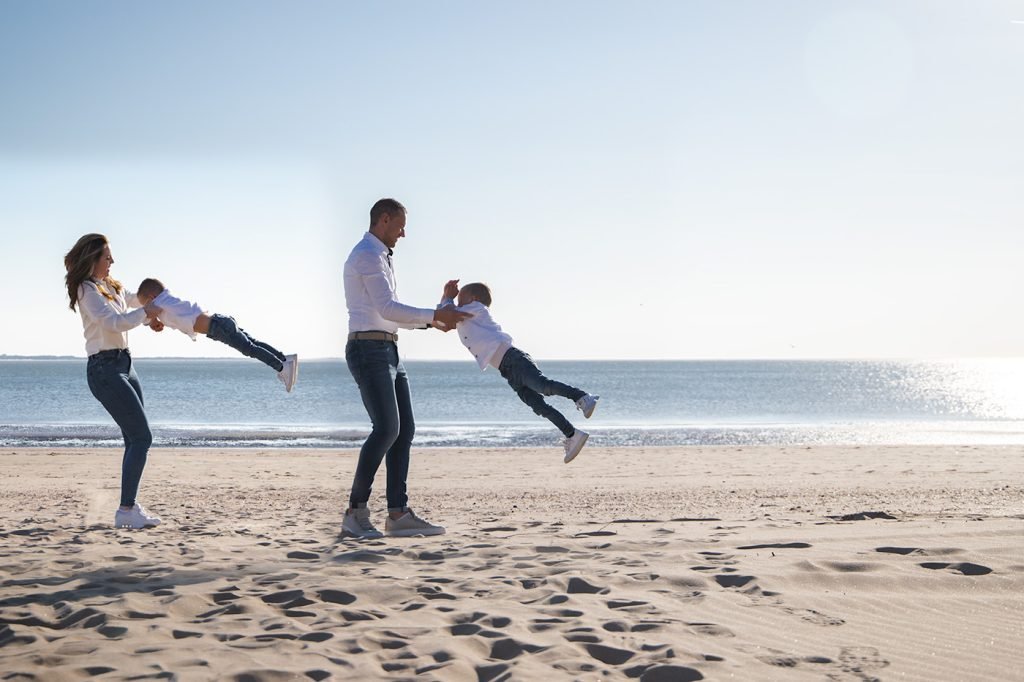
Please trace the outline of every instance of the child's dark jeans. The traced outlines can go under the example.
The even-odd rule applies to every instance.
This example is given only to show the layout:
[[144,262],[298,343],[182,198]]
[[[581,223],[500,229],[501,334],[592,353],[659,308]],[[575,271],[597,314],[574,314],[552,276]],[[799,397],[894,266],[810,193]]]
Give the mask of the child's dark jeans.
[[533,360],[531,356],[517,348],[511,347],[506,352],[499,366],[499,371],[523,402],[533,409],[536,414],[549,420],[568,438],[575,434],[575,428],[559,411],[546,403],[543,396],[558,395],[576,401],[585,395],[584,391],[560,382],[552,380],[544,376]]

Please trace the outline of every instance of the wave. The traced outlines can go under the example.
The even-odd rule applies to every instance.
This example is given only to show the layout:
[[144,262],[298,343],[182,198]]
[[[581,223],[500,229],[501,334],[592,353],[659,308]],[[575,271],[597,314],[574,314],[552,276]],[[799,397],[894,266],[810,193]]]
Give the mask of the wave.
[[[993,444],[1024,445],[1024,421],[942,422],[871,422],[832,424],[639,424],[587,425],[592,446],[615,447],[648,446],[862,445]],[[359,448],[369,432],[365,426],[328,425],[206,424],[154,424],[153,429],[155,447],[190,447]],[[557,447],[562,436],[543,422],[516,422],[512,423],[434,423],[417,425],[415,447]],[[123,443],[118,428],[113,424],[0,424],[0,447],[121,447]]]

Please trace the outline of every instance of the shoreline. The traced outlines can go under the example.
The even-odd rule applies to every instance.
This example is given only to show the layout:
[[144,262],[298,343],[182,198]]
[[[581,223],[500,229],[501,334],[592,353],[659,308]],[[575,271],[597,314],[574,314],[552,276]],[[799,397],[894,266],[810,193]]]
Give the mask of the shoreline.
[[[0,670],[58,680],[171,674],[192,680],[250,675],[250,679],[562,679],[632,676],[636,679],[1003,679],[1024,676],[1024,446],[699,447],[588,448],[569,466],[555,449],[467,448],[432,449],[411,461],[410,497],[416,511],[449,529],[443,537],[358,541],[337,537],[355,451],[258,448],[153,448],[139,500],[165,520],[158,529],[125,532],[110,528],[120,478],[116,450],[0,448]],[[383,525],[382,470],[374,490],[373,518]]]

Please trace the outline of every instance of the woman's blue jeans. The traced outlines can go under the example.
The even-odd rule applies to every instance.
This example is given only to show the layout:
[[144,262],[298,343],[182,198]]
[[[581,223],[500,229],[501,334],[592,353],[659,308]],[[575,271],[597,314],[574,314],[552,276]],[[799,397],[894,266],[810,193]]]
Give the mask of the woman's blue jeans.
[[127,507],[134,505],[149,449],[152,443],[152,435],[144,409],[142,389],[129,352],[125,350],[109,350],[100,352],[89,357],[87,367],[87,378],[90,391],[112,417],[121,430],[125,445],[122,468],[120,505]]
[[582,390],[548,378],[544,376],[531,357],[526,353],[515,347],[511,347],[506,352],[499,365],[499,371],[524,403],[530,407],[536,414],[549,420],[568,438],[575,434],[575,428],[558,410],[546,403],[543,396],[557,395],[576,401],[586,394]]
[[407,482],[411,445],[415,431],[415,424],[408,378],[394,342],[370,340],[349,340],[345,352],[347,365],[359,389],[362,400],[372,424],[371,432],[361,448],[350,497],[350,507],[355,508],[366,507],[369,500],[375,475],[382,461],[386,461],[386,494],[389,510],[407,510]]

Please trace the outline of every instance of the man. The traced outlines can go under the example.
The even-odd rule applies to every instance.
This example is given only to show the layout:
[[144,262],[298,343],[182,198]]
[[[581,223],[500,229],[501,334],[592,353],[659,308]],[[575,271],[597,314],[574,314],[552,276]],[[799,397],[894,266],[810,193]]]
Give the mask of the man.
[[344,534],[362,538],[380,538],[382,534],[372,523],[367,506],[375,474],[386,457],[388,514],[384,530],[390,536],[441,535],[446,530],[419,517],[408,507],[406,480],[415,426],[408,379],[397,349],[397,331],[399,327],[411,329],[436,327],[447,331],[471,315],[451,309],[417,308],[400,303],[397,298],[392,256],[397,240],[405,236],[406,208],[395,199],[385,198],[376,202],[370,210],[370,229],[353,249],[344,266],[344,286],[349,319],[349,333],[345,352],[347,364],[357,385],[372,424],[371,432],[361,448],[348,508],[342,526]]

